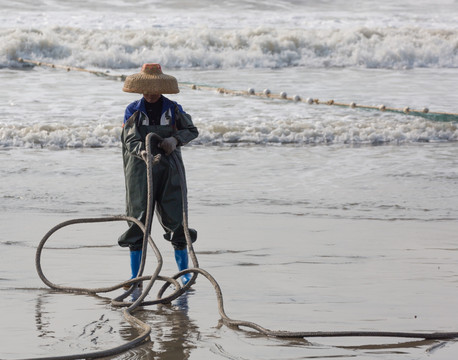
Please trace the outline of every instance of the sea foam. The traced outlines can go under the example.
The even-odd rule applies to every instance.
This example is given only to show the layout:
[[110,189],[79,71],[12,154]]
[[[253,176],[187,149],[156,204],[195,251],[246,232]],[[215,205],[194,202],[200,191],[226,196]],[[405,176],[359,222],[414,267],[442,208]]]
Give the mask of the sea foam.
[[[340,115],[335,113],[321,114],[319,121],[305,111],[306,117],[283,118],[263,116],[263,118],[252,118],[244,120],[196,120],[195,123],[199,130],[199,137],[191,143],[197,145],[239,146],[252,145],[304,145],[309,144],[320,145],[333,144],[374,145],[394,143],[399,144],[422,142],[441,142],[458,141],[458,127],[456,123],[437,123],[419,118],[396,114],[382,114],[360,113],[351,115],[342,110]],[[121,147],[120,136],[122,129],[120,125],[83,124],[79,126],[75,122],[67,124],[60,123],[25,125],[0,124],[0,147],[49,148],[55,149],[107,147]]]
[[325,68],[330,67],[353,67],[395,69],[407,69],[419,67],[432,68],[458,68],[458,30],[421,28],[408,26],[394,29],[389,27],[357,27],[330,29],[286,29],[263,26],[255,28],[227,29],[215,29],[204,27],[181,29],[146,28],[142,30],[116,29],[90,29],[59,26],[36,29],[0,29],[0,67],[18,67],[18,57],[59,64],[102,69],[120,69],[139,68],[146,58],[153,59],[168,68],[195,68],[204,69],[239,68],[275,68],[300,67]]

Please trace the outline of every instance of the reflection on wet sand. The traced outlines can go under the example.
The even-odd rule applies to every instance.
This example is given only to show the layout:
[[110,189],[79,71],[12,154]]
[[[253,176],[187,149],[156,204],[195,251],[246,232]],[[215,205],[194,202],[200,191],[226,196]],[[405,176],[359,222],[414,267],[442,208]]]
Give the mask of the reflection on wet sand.
[[[418,352],[430,354],[443,351],[445,342],[426,340],[411,341],[374,339],[367,338],[354,345],[346,343],[339,345],[338,339],[328,340],[316,338],[311,343],[304,339],[276,340],[267,338],[257,333],[240,331],[233,329],[229,329],[238,340],[225,339],[222,344],[215,342],[220,336],[227,337],[228,333],[218,334],[222,328],[215,327],[210,338],[206,332],[202,334],[195,322],[189,315],[189,299],[198,294],[194,290],[181,296],[170,305],[161,305],[154,309],[142,308],[136,312],[135,316],[152,326],[151,341],[112,359],[155,359],[166,360],[191,358],[192,351],[203,345],[211,352],[219,356],[234,359],[245,359],[243,353],[247,346],[252,349],[269,347],[272,349],[287,348],[289,352],[311,352],[316,354],[317,349],[328,348],[326,357],[332,352],[336,358],[348,356],[347,351],[355,351],[363,358],[383,352],[383,354],[409,355]],[[80,300],[84,303],[89,300],[91,307],[97,307],[93,300],[97,299],[97,305],[108,304],[108,300],[99,296],[78,295],[64,294],[52,291],[37,290],[38,294],[35,298],[35,324],[38,335],[43,341],[42,348],[64,346],[73,353],[76,347],[88,351],[92,348],[101,349],[109,347],[111,343],[127,342],[138,335],[135,328],[125,323],[113,321],[113,314],[120,314],[117,310],[105,308],[102,314],[95,318],[84,313],[83,318],[92,319],[86,322],[78,316],[89,309],[78,308],[69,316],[78,318],[78,324],[70,323],[65,325],[75,330],[64,337],[55,331],[59,318],[59,312],[63,310],[60,302],[70,299],[70,303],[77,304]],[[117,336],[118,332],[122,340]]]
[[49,330],[50,323],[50,319],[46,317],[47,312],[44,309],[44,298],[51,295],[47,293],[41,292],[36,296],[35,315],[35,320],[36,328],[38,333],[38,337],[43,338],[54,338],[53,331]]
[[[152,327],[151,337],[151,341],[141,346],[130,351],[121,357],[124,359],[152,359],[165,360],[188,359],[192,349],[196,348],[195,342],[200,336],[197,325],[188,316],[188,298],[192,293],[188,292],[181,296],[170,306],[164,305],[157,306],[157,310],[142,309],[135,312],[135,316]],[[127,341],[131,340],[137,336],[136,330],[130,327],[120,331],[120,335]]]
[[[119,324],[113,317],[111,311],[105,311],[95,320],[91,320],[86,323],[80,318],[77,324],[68,323],[63,326],[71,328],[65,337],[54,330],[59,327],[58,314],[59,310],[55,309],[60,295],[69,296],[73,295],[44,291],[40,291],[35,299],[35,325],[38,333],[38,337],[44,340],[41,347],[44,349],[50,345],[55,346],[59,343],[69,349],[65,352],[60,352],[62,356],[69,352],[74,353],[76,348],[86,351],[91,351],[105,349],[109,347],[111,343],[120,343],[129,341],[138,336],[137,329],[129,324],[123,323]],[[117,359],[160,359],[164,360],[179,359],[188,359],[192,349],[196,348],[195,344],[200,335],[198,328],[188,316],[188,298],[192,292],[183,295],[170,305],[161,305],[154,309],[141,308],[135,314],[140,320],[148,323],[152,326],[151,340],[143,345],[115,357]],[[76,298],[86,300],[95,299],[104,301],[108,300],[95,295],[77,295]],[[63,310],[77,317],[86,317],[81,308],[74,311],[68,309]],[[113,310],[117,314],[121,316],[119,310]],[[121,342],[117,333],[121,336]]]
[[[117,340],[118,316],[113,317],[112,313],[99,306],[101,303],[108,304],[108,300],[96,295],[77,295],[47,290],[39,290],[38,294],[35,298],[35,327],[38,334],[37,337],[41,339],[40,346],[46,353],[49,351],[49,345],[63,348],[52,350],[53,354],[58,351],[61,356],[71,353],[75,353],[78,349],[84,352],[96,350],[99,348],[105,349],[111,343]],[[95,304],[94,299],[98,301]]]

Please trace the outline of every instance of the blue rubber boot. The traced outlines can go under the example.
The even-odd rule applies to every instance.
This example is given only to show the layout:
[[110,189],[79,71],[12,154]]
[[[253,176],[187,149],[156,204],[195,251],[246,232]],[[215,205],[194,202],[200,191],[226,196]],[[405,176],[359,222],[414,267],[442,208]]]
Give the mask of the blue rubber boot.
[[[130,251],[130,258],[131,272],[132,274],[131,279],[136,278],[140,267],[142,255],[142,251],[140,250],[138,251]],[[130,285],[124,285],[122,289],[127,290],[132,286]],[[138,286],[138,287],[142,288],[142,283],[140,282]]]
[[131,271],[132,275],[131,279],[137,277],[137,276],[140,266],[142,255],[142,251],[140,250],[136,251],[130,251],[130,255]]
[[[188,269],[188,252],[186,248],[182,250],[179,250],[175,249],[175,258],[179,271],[183,270]],[[192,274],[188,273],[181,276],[181,280],[183,284],[184,285],[185,285],[189,282],[192,277]]]

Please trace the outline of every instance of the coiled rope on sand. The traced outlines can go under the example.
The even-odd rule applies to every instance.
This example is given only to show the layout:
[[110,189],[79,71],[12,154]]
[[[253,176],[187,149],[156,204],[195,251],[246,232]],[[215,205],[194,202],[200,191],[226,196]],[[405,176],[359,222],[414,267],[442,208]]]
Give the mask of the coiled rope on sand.
[[[112,305],[125,308],[123,312],[125,319],[140,331],[139,335],[131,341],[114,348],[89,353],[36,358],[33,360],[76,359],[89,359],[110,356],[124,352],[147,342],[151,331],[151,327],[134,316],[135,311],[140,307],[157,304],[167,304],[180,296],[190,289],[199,274],[208,279],[213,286],[216,294],[218,310],[222,321],[228,327],[240,329],[247,328],[269,337],[286,338],[335,337],[383,337],[412,338],[434,340],[446,340],[458,338],[458,332],[402,332],[380,331],[332,331],[326,332],[308,331],[296,332],[271,330],[249,321],[231,319],[225,312],[222,291],[218,283],[212,275],[200,267],[191,240],[188,227],[188,208],[184,170],[175,153],[170,155],[179,173],[182,191],[183,215],[183,224],[186,241],[193,267],[179,272],[170,277],[160,275],[163,262],[161,254],[150,234],[153,215],[153,179],[152,172],[153,166],[160,161],[160,155],[152,156],[152,149],[161,139],[155,134],[151,133],[146,136],[146,150],[142,153],[147,169],[147,184],[148,188],[147,213],[145,225],[135,218],[124,216],[116,216],[97,218],[85,218],[69,220],[61,223],[49,230],[40,242],[37,248],[35,261],[38,274],[42,281],[52,289],[68,292],[84,294],[93,294],[110,292],[121,288],[125,285],[130,285],[129,289],[120,296],[112,300]],[[144,234],[142,257],[139,272],[137,277],[109,287],[93,288],[85,288],[71,287],[54,284],[44,275],[41,264],[41,256],[45,245],[49,238],[58,230],[69,225],[85,223],[112,222],[115,221],[131,221],[138,225]],[[148,245],[152,248],[157,260],[157,264],[152,275],[144,276]],[[162,281],[166,282],[160,289],[156,300],[150,301],[144,301],[156,281]],[[182,287],[176,279],[189,272],[193,275],[190,281]],[[136,290],[142,292],[134,302],[123,301]],[[169,286],[174,285],[174,290],[170,295],[162,297]],[[147,282],[146,286],[140,287],[139,283]]]
[[[252,87],[245,91],[228,89],[226,88],[208,85],[201,85],[188,82],[179,82],[180,85],[187,86],[194,90],[205,90],[216,91],[221,94],[244,96],[252,96],[262,98],[268,98],[288,101],[293,102],[300,102],[312,105],[323,105],[343,107],[354,109],[376,110],[377,111],[397,113],[422,117],[432,121],[445,122],[458,122],[458,113],[444,112],[432,112],[426,107],[422,109],[412,109],[408,106],[401,108],[388,107],[384,105],[375,106],[358,104],[356,102],[344,103],[331,100],[324,101],[316,98],[309,97],[304,99],[300,95],[288,96],[286,92],[282,92],[279,94],[274,94],[267,88],[260,92],[256,92]],[[124,81],[127,75],[114,75],[107,72],[92,70],[76,67],[49,63],[21,58],[17,58],[17,62],[38,66],[42,66],[61,69],[68,71],[78,71],[87,72],[95,75],[109,78],[115,80]]]

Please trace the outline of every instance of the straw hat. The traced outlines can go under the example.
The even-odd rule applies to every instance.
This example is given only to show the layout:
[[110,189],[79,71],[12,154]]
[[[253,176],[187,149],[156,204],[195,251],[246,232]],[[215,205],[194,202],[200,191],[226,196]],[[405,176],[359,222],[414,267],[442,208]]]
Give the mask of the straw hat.
[[172,94],[179,93],[178,83],[175,77],[168,75],[162,73],[160,64],[148,63],[142,66],[141,72],[128,76],[124,83],[123,91],[128,92],[144,94]]

